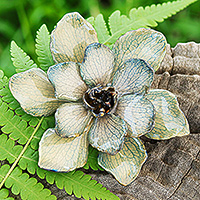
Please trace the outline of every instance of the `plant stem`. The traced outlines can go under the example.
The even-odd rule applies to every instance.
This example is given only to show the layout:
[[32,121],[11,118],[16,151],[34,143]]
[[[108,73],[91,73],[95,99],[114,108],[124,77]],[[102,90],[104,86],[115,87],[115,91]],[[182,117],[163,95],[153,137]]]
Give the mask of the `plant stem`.
[[5,182],[12,172],[21,158],[24,153],[29,145],[35,134],[38,130],[44,118],[45,117],[42,117],[34,130],[31,136],[27,142],[23,149],[15,161],[6,175],[0,184],[0,189],[1,189]]

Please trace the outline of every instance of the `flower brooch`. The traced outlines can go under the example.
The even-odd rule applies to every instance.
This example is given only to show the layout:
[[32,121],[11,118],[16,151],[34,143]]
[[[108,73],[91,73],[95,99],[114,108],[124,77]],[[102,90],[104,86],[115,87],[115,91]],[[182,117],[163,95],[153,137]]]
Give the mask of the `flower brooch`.
[[43,135],[39,145],[39,166],[42,168],[62,172],[67,172],[84,166],[87,161],[89,144],[99,150],[98,162],[101,167],[115,176],[115,177],[121,184],[126,185],[130,184],[137,176],[141,168],[147,157],[146,150],[139,137],[143,135],[153,139],[168,139],[172,137],[185,135],[189,134],[189,128],[188,123],[182,112],[179,108],[176,98],[173,94],[165,90],[149,90],[153,79],[154,73],[158,68],[165,54],[166,44],[166,39],[162,34],[154,30],[142,28],[128,32],[117,40],[113,46],[112,50],[103,44],[98,43],[97,35],[94,28],[78,13],[68,13],[58,23],[51,35],[51,40],[50,47],[55,64],[49,68],[47,74],[39,68],[33,68],[27,71],[13,75],[9,83],[10,89],[13,95],[18,101],[25,112],[34,116],[45,116],[50,115],[55,112],[56,125],[54,129],[48,129]]

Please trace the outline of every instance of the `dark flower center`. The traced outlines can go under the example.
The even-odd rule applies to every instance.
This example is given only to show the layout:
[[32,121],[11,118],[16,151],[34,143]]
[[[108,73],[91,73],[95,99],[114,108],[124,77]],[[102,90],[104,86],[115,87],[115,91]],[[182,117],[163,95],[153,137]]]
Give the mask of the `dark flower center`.
[[103,117],[104,115],[109,113],[114,107],[116,103],[117,95],[117,91],[112,87],[104,87],[100,85],[97,86],[91,89],[88,89],[84,95],[84,101],[86,105],[91,111],[95,117]]

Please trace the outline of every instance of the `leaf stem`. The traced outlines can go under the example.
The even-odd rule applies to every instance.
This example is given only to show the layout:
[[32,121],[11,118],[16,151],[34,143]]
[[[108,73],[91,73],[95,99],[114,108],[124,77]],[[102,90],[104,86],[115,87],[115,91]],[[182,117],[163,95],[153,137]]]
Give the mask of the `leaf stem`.
[[15,161],[6,175],[0,184],[0,189],[1,189],[5,182],[12,172],[21,158],[24,153],[29,145],[35,134],[38,130],[44,118],[45,117],[42,117],[34,130],[31,136],[27,142],[23,149]]

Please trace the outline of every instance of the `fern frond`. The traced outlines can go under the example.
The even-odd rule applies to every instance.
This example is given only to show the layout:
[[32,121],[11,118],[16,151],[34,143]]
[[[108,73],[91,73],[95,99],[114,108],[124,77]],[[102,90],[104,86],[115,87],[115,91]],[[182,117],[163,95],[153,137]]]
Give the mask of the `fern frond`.
[[[34,127],[36,126],[31,126],[26,122],[28,121],[23,120],[20,116],[16,115],[15,114],[12,110],[9,109],[8,105],[0,100],[0,111],[1,109],[0,116],[0,126],[2,126],[1,131],[6,134],[9,134],[9,138],[10,138],[15,141],[16,141],[20,144],[25,144],[28,140],[31,134],[34,130]],[[37,145],[35,145],[35,143],[39,144],[38,143],[40,139],[39,134],[40,136],[44,133],[44,129],[40,128],[38,132],[34,138],[31,142],[31,147],[35,149],[37,149]],[[31,123],[36,120],[39,121],[39,119],[37,118],[32,117],[33,119],[28,122]]]
[[98,155],[99,153],[97,149],[95,149],[91,146],[89,146],[89,152],[88,159],[86,165],[82,168],[87,169],[89,169],[90,168],[94,170],[99,170],[103,171],[105,170],[98,165],[98,159],[97,161]]
[[[23,145],[24,144],[27,142],[36,125],[35,124],[37,124],[36,121],[39,122],[39,120],[40,119],[32,117],[34,118],[28,123],[20,117],[14,114],[14,112],[8,108],[7,104],[3,102],[2,103],[0,99],[0,111],[1,109],[0,116],[0,126],[2,126],[1,131],[6,134],[9,134],[9,137],[14,140]],[[38,143],[41,138],[42,135],[47,128],[46,129],[47,126],[43,125],[42,125],[34,137],[31,142],[31,146],[33,149],[37,149],[38,147]],[[45,122],[48,121],[51,123],[51,126],[49,124],[48,126],[51,127],[54,120],[54,118],[52,117],[50,117],[44,120]],[[29,123],[33,123],[34,122],[33,126],[30,126]]]
[[40,68],[44,70],[45,71],[47,71],[50,66],[53,65],[54,65],[54,63],[50,50],[50,35],[48,30],[45,24],[43,24],[37,32],[36,39],[36,53],[38,57],[38,60],[40,64]]
[[[50,200],[54,200],[57,198],[53,195],[51,195],[51,191],[47,189],[44,189],[44,187],[40,182],[39,184],[35,178],[29,178],[29,175],[25,173],[22,173],[22,170],[17,167],[13,170],[13,171],[8,178],[5,183],[5,187],[7,188],[11,188],[12,193],[15,195],[21,194],[20,195],[22,199],[33,200],[38,200],[38,199],[42,200],[42,199],[46,200],[47,198]],[[0,180],[1,182],[3,178],[8,171],[9,171],[10,167],[9,165],[3,165],[0,169]]]
[[[6,136],[8,135],[2,134],[0,136],[0,161],[7,160],[11,164],[16,160],[23,148],[23,146],[21,145],[15,145],[15,142],[11,139]],[[30,174],[35,174],[37,168],[37,164],[38,156],[36,152],[36,150],[34,150],[29,146],[25,152],[22,156],[18,164],[21,169],[24,170],[26,169]]]
[[[108,36],[104,39],[101,38],[101,43],[103,43],[109,46],[110,46],[122,35],[131,30],[135,30],[142,27],[153,27],[157,26],[157,22],[161,22],[171,16],[175,14],[186,7],[192,3],[196,2],[198,0],[179,0],[177,1],[169,2],[161,4],[148,6],[144,8],[142,7],[136,8],[132,8],[134,9],[130,10],[129,17],[120,14],[120,11],[115,11],[115,12],[111,14],[108,21],[111,34],[110,37]],[[97,20],[94,20],[94,27],[96,30],[98,35],[99,35],[99,30],[101,35],[102,33],[102,19],[101,21]]]
[[56,185],[59,189],[63,189],[64,188],[67,193],[71,195],[73,193],[74,193],[76,197],[81,198],[81,195],[84,199],[88,200],[90,199],[94,200],[98,199],[107,200],[118,200],[120,199],[96,181],[95,180],[91,180],[91,176],[87,175],[86,175],[81,171],[75,171],[67,173],[62,173],[48,172],[44,170],[45,176],[46,176],[46,180],[52,184],[54,179]]
[[[0,113],[0,123],[3,127],[4,125],[7,127],[2,128],[2,131],[7,134],[12,133],[11,136],[13,140],[14,138],[13,134],[17,133],[16,132],[16,128],[15,126],[19,127],[17,132],[19,132],[23,135],[22,133],[26,128],[26,126],[35,127],[39,120],[39,118],[34,117],[25,113],[22,109],[19,104],[14,98],[10,92],[10,91],[7,84],[5,84],[1,89],[1,79],[0,82],[0,98],[1,96],[0,105],[1,109],[4,110],[4,113]],[[24,124],[25,127],[20,131],[20,123]],[[24,142],[22,142],[22,144],[28,139],[25,137],[26,138]],[[16,140],[19,138],[17,137],[14,139]],[[12,127],[12,126],[14,126],[13,130]],[[29,127],[29,131],[31,131]],[[17,134],[19,137],[19,133]],[[21,122],[18,124],[16,123]],[[9,124],[6,123],[9,122]],[[10,130],[11,132],[8,131]]]
[[110,29],[112,35],[116,34],[116,32],[118,32],[121,28],[126,29],[127,29],[127,27],[131,22],[131,21],[127,16],[123,15],[120,14],[122,13],[118,10],[114,12],[114,14],[113,12],[109,18],[109,22],[108,20]]
[[9,196],[9,191],[6,189],[4,188],[0,190],[0,199],[3,200],[14,200],[14,198],[10,197]]
[[35,61],[31,60],[29,56],[19,47],[17,45],[13,40],[11,43],[11,54],[14,67],[15,66],[17,74],[18,72],[22,72],[35,67],[36,69],[37,65],[33,62]]
[[141,17],[144,18],[144,23],[148,23],[145,25],[154,27],[157,26],[157,22],[161,22],[175,14],[183,9],[192,3],[193,3],[198,0],[181,0],[177,1],[169,2],[166,3],[155,5],[154,4],[149,7],[150,6],[148,6],[144,8],[140,7],[137,9],[132,9],[129,14],[131,20],[134,21],[135,21],[136,27],[138,22],[141,18]]

